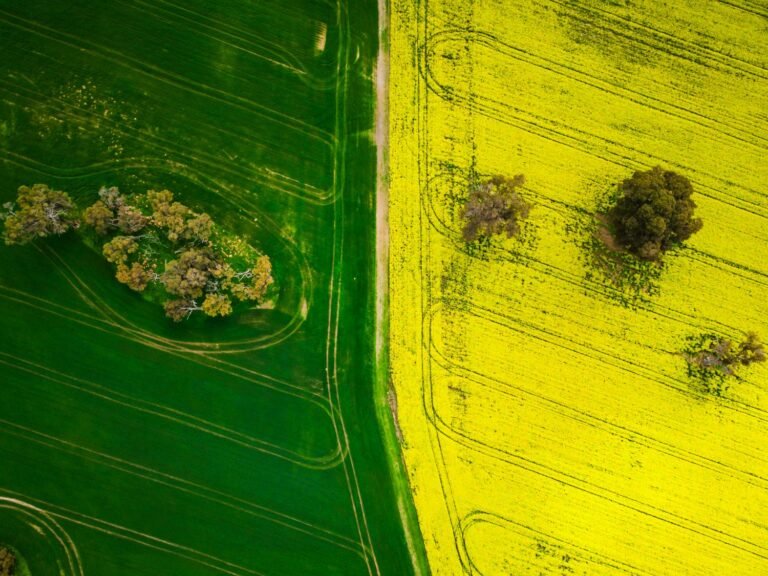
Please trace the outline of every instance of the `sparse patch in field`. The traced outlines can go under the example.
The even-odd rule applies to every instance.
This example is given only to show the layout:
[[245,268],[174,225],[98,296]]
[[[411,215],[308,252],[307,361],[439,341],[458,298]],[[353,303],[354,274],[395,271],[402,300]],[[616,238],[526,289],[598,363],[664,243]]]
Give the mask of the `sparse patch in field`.
[[[18,87],[22,96],[30,99],[31,105],[21,109],[31,130],[43,142],[76,147],[83,158],[90,154],[91,158],[118,157],[124,152],[126,130],[130,130],[136,123],[139,113],[129,100],[110,90],[101,90],[93,79],[84,76],[74,78],[65,84],[47,87],[27,85],[23,80]],[[29,132],[22,132],[27,139]]]
[[[590,48],[605,58],[609,58],[628,71],[635,71],[637,67],[653,65],[657,58],[653,51],[643,44],[638,42],[627,27],[628,23],[618,19],[608,21],[596,17],[595,11],[589,6],[575,0],[567,0],[561,19],[566,35],[576,45]],[[632,0],[613,0],[605,3],[621,8],[626,9],[632,5]]]
[[446,307],[452,310],[467,312],[470,308],[469,304],[470,286],[469,277],[471,266],[471,261],[468,262],[467,258],[461,255],[455,255],[447,264],[444,272],[440,278],[440,291]]

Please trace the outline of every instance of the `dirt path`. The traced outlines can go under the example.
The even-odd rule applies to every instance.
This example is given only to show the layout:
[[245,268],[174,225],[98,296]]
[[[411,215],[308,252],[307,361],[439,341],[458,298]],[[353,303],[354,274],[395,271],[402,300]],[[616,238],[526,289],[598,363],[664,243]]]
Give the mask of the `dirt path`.
[[389,134],[388,130],[389,120],[388,98],[389,80],[389,59],[387,38],[388,34],[388,17],[386,0],[378,0],[379,16],[379,48],[376,66],[376,103],[375,140],[377,149],[376,220],[376,335],[375,339],[377,364],[383,360],[382,356],[385,352],[388,329],[388,310],[389,219]]

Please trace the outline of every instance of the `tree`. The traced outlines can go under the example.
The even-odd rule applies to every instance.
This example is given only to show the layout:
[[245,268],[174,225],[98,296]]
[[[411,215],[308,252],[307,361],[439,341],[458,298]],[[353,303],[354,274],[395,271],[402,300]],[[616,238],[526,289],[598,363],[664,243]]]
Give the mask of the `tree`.
[[212,271],[217,267],[217,263],[209,249],[192,248],[183,252],[179,258],[168,263],[162,276],[162,281],[167,291],[171,294],[186,298],[197,298],[203,295],[203,291],[212,277]]
[[193,299],[177,299],[164,302],[164,309],[167,317],[171,318],[175,322],[180,322],[188,318],[195,311],[202,310]]
[[269,286],[273,284],[274,280],[272,276],[272,266],[269,257],[265,255],[262,255],[258,257],[255,265],[252,270],[253,274],[253,284],[259,294],[259,298],[264,296]]
[[143,291],[154,277],[154,272],[138,262],[134,262],[129,266],[122,262],[118,264],[116,275],[116,279],[120,282],[126,285],[133,290],[139,292]]
[[86,225],[93,227],[96,232],[100,235],[105,235],[111,231],[114,227],[114,214],[113,210],[109,209],[103,201],[98,200],[86,209],[83,214],[83,220]]
[[117,264],[125,264],[130,256],[138,250],[138,244],[135,238],[131,236],[117,236],[103,245],[102,252],[105,257],[110,263]]
[[152,220],[155,225],[166,230],[167,238],[174,243],[180,240],[185,231],[187,218],[194,214],[189,208],[178,202],[173,202],[173,193],[167,190],[161,191],[148,191],[147,196],[153,211],[152,216]]
[[213,222],[208,214],[196,214],[194,217],[187,219],[180,234],[181,238],[196,244],[208,244],[213,230]]
[[470,188],[468,200],[462,211],[462,217],[465,222],[462,234],[466,242],[472,242],[481,237],[488,237],[503,233],[510,237],[517,235],[520,229],[520,222],[528,216],[531,207],[520,195],[517,189],[525,183],[525,177],[521,174],[510,179],[504,176],[497,175],[486,180],[473,182]]
[[748,332],[744,341],[740,342],[737,354],[738,361],[742,364],[746,366],[756,362],[762,362],[766,361],[767,354],[763,343],[755,332]]
[[126,199],[116,187],[102,187],[99,191],[99,199],[85,210],[83,216],[85,224],[93,227],[98,234],[105,235],[117,228],[122,232],[128,234],[134,234],[146,226],[149,220],[139,209],[128,204]]
[[150,219],[147,217],[136,207],[125,204],[118,208],[115,222],[120,231],[127,234],[134,234],[142,230],[148,224]]
[[212,317],[219,316],[229,316],[232,312],[232,307],[230,298],[223,294],[210,293],[206,297],[202,304],[202,311],[207,315]]
[[265,255],[259,256],[252,267],[241,272],[235,272],[231,267],[223,272],[224,277],[223,286],[231,292],[233,296],[242,301],[254,301],[259,300],[264,297],[269,287],[274,281],[271,272],[272,268],[270,259]]
[[109,209],[114,213],[118,211],[120,207],[124,205],[125,201],[125,197],[122,195],[117,187],[102,187],[98,192],[100,199],[105,205]]
[[33,240],[53,235],[60,235],[78,226],[77,210],[73,201],[65,192],[50,189],[46,184],[36,184],[30,187],[22,186],[18,189],[18,195],[15,203],[6,203],[3,207],[7,210],[0,217],[5,223],[3,236],[6,244],[11,245],[16,244],[21,245],[26,244]]
[[0,576],[14,576],[16,573],[16,565],[17,563],[15,555],[11,549],[0,545]]
[[607,214],[607,218],[611,234],[621,248],[642,259],[652,261],[658,260],[665,251],[680,244],[702,228],[702,220],[693,216],[696,205],[692,199],[693,187],[688,179],[671,171],[666,171],[659,166],[647,171],[636,171],[631,178],[624,180],[620,187],[621,196]]

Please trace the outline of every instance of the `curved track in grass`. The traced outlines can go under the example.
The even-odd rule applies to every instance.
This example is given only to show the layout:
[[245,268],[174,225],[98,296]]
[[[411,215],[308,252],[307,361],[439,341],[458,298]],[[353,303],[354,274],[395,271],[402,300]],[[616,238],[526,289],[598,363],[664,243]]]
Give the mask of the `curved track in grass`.
[[67,576],[123,574],[246,575],[296,574],[403,575],[413,573],[413,533],[405,540],[402,480],[393,481],[391,430],[382,425],[376,352],[375,245],[376,144],[374,138],[375,62],[378,54],[376,4],[316,1],[207,4],[196,0],[94,2],[77,0],[64,6],[36,0],[22,4],[0,1],[0,31],[6,56],[0,66],[0,171],[6,184],[1,200],[10,200],[17,185],[40,181],[69,192],[82,203],[91,202],[101,185],[116,185],[128,193],[169,187],[187,204],[206,212],[271,256],[280,292],[273,308],[251,310],[235,318],[173,325],[154,307],[115,282],[105,260],[72,237],[0,252],[0,391],[7,400],[0,409],[0,531],[11,525],[2,514],[12,514],[39,528],[40,542],[6,537],[44,575],[43,556]]

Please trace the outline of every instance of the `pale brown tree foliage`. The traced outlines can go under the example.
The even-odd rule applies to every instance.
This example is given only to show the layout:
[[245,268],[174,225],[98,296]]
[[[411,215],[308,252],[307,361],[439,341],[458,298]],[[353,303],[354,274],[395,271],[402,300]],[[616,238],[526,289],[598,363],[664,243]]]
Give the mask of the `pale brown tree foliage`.
[[498,175],[482,181],[477,181],[471,184],[468,199],[461,214],[465,224],[462,232],[465,242],[473,242],[481,237],[491,237],[502,233],[511,238],[519,233],[521,221],[529,215],[530,206],[517,191],[525,182],[525,177],[521,174],[511,178]]
[[168,293],[186,298],[197,298],[203,295],[203,291],[212,277],[212,272],[219,266],[209,249],[192,248],[183,252],[177,259],[167,263],[161,279]]
[[147,194],[152,210],[152,220],[155,225],[166,230],[166,235],[171,242],[178,242],[182,237],[185,231],[187,218],[194,214],[189,208],[178,202],[173,202],[173,193],[167,190],[161,191],[149,191]]
[[134,234],[142,230],[148,224],[150,219],[143,214],[138,208],[128,205],[123,205],[118,208],[115,222],[120,231],[127,234]]
[[274,281],[271,273],[272,269],[270,258],[262,254],[257,260],[253,268],[238,273],[230,269],[225,272],[225,278],[222,285],[231,292],[233,296],[242,301],[255,301],[263,298],[269,287]]
[[0,546],[0,576],[15,576],[16,572],[17,561],[13,551],[4,546]]
[[22,245],[39,238],[63,234],[78,225],[76,206],[67,193],[51,189],[45,184],[36,184],[30,187],[22,186],[18,189],[18,195],[15,203],[5,203],[6,212],[0,214],[0,218],[5,222],[3,234],[4,240],[7,245],[17,244]]
[[130,236],[117,236],[103,245],[102,252],[106,259],[111,263],[115,264],[126,263],[131,255],[135,253],[138,249],[138,244],[135,238]]
[[188,318],[193,312],[201,309],[194,300],[190,299],[167,300],[163,305],[167,317],[171,319],[175,322],[180,322]]
[[763,343],[755,332],[749,332],[738,345],[734,345],[732,340],[723,337],[712,340],[705,348],[688,357],[688,361],[698,367],[707,370],[718,371],[727,376],[733,375],[739,365],[747,366],[753,363],[766,361],[766,351]]
[[212,317],[219,316],[226,316],[232,313],[232,304],[230,298],[223,294],[211,293],[205,296],[205,299],[202,304],[202,311],[207,315]]
[[105,235],[111,231],[114,227],[114,213],[102,200],[98,200],[86,209],[83,214],[83,220],[86,225],[93,227],[96,232],[100,235]]
[[135,291],[141,292],[145,289],[154,276],[153,271],[147,268],[139,262],[134,262],[129,266],[122,262],[117,265],[116,279],[130,288]]

